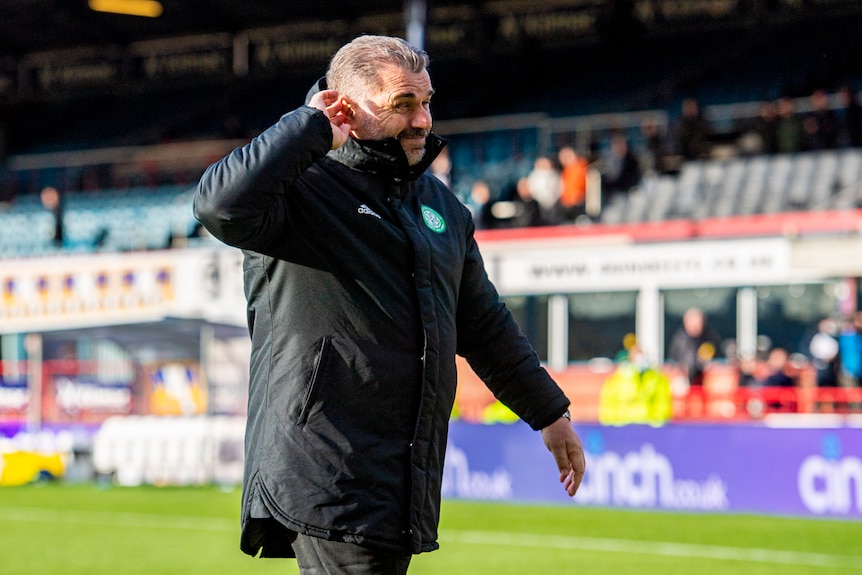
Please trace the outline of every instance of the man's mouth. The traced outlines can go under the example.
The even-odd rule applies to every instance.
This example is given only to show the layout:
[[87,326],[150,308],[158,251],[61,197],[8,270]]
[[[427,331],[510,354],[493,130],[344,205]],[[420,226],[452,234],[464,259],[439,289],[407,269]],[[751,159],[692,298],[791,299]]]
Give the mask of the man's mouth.
[[429,131],[423,130],[405,130],[399,134],[398,139],[401,140],[425,140],[429,134]]

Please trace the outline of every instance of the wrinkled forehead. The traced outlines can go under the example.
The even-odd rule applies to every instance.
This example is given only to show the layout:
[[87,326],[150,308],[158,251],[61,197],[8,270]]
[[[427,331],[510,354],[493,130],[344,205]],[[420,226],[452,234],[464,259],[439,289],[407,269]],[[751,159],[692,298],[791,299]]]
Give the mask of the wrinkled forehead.
[[414,72],[393,66],[389,66],[380,69],[378,73],[378,87],[370,89],[370,93],[378,99],[389,101],[412,99],[424,100],[430,97],[434,92],[428,72],[424,69],[419,72]]

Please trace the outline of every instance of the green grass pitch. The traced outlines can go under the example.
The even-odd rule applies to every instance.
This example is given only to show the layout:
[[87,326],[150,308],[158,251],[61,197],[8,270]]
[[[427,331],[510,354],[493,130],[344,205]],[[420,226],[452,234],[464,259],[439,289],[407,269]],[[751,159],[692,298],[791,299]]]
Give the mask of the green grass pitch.
[[[691,514],[476,502],[446,501],[443,506],[439,551],[414,557],[410,575],[516,575],[530,574],[627,575],[724,574],[745,575],[862,574],[862,522],[720,514]],[[0,489],[0,571],[3,575],[264,574],[298,574],[294,560],[252,559],[238,551],[239,491],[214,488],[101,488],[91,485],[44,484]]]

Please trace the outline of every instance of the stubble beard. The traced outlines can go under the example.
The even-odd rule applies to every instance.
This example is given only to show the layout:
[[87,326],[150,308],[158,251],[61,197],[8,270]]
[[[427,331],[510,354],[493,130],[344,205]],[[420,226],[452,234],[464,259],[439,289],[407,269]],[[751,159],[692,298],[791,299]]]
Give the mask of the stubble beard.
[[405,143],[401,141],[408,163],[411,167],[420,163],[424,157],[426,150],[424,146],[420,147],[407,147]]
[[[420,163],[424,157],[426,150],[426,140],[430,132],[420,128],[411,128],[402,131],[397,137],[403,148],[408,161],[408,165],[413,166]],[[417,145],[412,143],[415,139],[422,138],[422,145]]]
[[[420,129],[405,129],[395,137],[401,145],[406,157],[409,166],[413,166],[419,164],[424,157],[426,150],[424,142],[420,147],[407,140],[420,137],[427,138],[431,131]],[[379,141],[391,137],[383,131],[377,123],[370,118],[365,117],[354,132],[362,135],[362,139]]]

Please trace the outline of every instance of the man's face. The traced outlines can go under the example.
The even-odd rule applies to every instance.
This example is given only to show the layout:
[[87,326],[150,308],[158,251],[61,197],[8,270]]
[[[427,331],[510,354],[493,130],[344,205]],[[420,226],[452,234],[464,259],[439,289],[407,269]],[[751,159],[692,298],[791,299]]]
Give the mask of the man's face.
[[425,152],[425,141],[431,129],[430,101],[433,91],[427,70],[415,74],[395,67],[383,68],[379,73],[380,85],[371,89],[366,97],[353,105],[359,111],[353,133],[357,139],[370,140],[381,140],[388,137],[396,137],[404,149],[409,165],[415,165],[421,161]]

